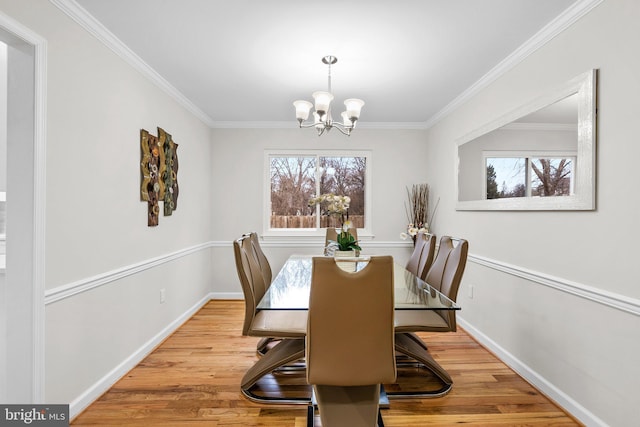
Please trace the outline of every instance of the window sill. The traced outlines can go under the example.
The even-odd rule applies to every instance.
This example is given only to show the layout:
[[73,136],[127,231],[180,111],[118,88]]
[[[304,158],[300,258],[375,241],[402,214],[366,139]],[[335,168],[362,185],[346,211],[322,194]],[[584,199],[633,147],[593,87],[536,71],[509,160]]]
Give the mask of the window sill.
[[[324,240],[326,232],[323,229],[319,231],[314,229],[313,230],[305,229],[292,229],[288,230],[276,231],[272,230],[264,232],[260,235],[260,238],[266,241],[271,240],[298,242],[296,241],[312,240],[316,241],[319,239]],[[358,240],[368,241],[373,240],[375,237],[368,229],[358,229]]]

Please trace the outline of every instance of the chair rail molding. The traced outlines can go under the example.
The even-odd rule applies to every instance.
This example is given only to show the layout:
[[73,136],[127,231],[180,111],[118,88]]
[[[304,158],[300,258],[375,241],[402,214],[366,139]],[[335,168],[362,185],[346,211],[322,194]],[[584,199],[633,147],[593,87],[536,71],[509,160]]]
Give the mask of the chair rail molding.
[[611,292],[576,282],[557,277],[536,271],[477,255],[469,254],[468,261],[536,283],[546,286],[617,309],[640,317],[640,300]]
[[75,295],[138,273],[172,261],[202,250],[212,247],[212,242],[206,242],[193,246],[189,247],[170,253],[149,259],[100,274],[79,280],[71,283],[46,290],[44,300],[45,305],[51,304]]

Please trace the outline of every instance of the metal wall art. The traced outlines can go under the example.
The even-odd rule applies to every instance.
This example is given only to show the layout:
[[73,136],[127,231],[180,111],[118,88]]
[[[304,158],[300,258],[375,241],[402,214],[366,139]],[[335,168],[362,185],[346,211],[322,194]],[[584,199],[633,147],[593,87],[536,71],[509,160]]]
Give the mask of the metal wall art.
[[158,127],[158,136],[151,135],[148,131],[141,129],[140,135],[141,157],[140,167],[141,171],[141,200],[148,203],[148,226],[157,226],[159,222],[159,201],[163,201],[165,216],[170,216],[177,207],[177,202],[179,190],[177,178],[178,166],[177,150],[178,146],[173,140],[171,135]]

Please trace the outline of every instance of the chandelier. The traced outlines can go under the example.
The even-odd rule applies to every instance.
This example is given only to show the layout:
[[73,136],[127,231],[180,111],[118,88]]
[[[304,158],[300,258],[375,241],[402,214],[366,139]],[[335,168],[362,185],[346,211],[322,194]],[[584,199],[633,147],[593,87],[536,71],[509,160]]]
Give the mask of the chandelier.
[[331,92],[331,66],[337,62],[337,58],[333,56],[326,56],[322,58],[322,62],[328,66],[328,91],[317,91],[312,94],[315,102],[315,110],[313,113],[314,122],[305,122],[309,117],[310,111],[313,106],[313,103],[303,100],[298,100],[292,103],[296,109],[296,117],[300,128],[306,128],[315,127],[319,136],[335,127],[343,134],[349,136],[351,132],[355,127],[360,115],[361,109],[364,104],[363,100],[352,98],[344,101],[346,110],[341,113],[342,122],[334,122],[331,115],[331,101],[335,98]]

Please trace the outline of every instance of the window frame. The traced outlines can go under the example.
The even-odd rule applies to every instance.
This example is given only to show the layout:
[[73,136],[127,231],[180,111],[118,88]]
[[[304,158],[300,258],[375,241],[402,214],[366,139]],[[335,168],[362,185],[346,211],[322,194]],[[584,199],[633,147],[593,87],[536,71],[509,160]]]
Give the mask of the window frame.
[[365,199],[364,208],[364,228],[358,228],[358,233],[359,237],[372,236],[371,187],[373,168],[373,154],[372,150],[358,150],[324,149],[320,150],[312,149],[301,149],[297,150],[285,149],[266,149],[264,153],[263,176],[263,237],[306,237],[325,236],[324,228],[300,228],[272,229],[270,226],[271,208],[271,177],[270,170],[272,157],[362,157],[366,158],[365,181],[364,195]]
[[[531,160],[543,158],[571,158],[571,170],[570,195],[574,195],[576,175],[577,152],[569,151],[554,151],[550,150],[536,151],[522,151],[482,150],[482,157],[483,162],[482,173],[482,192],[483,200],[500,200],[498,199],[487,199],[487,158],[521,158],[525,159],[525,196],[514,199],[523,199],[542,198],[542,196],[532,196],[532,182],[531,175],[532,171],[531,164]],[[567,196],[554,196],[557,197],[569,197]]]

